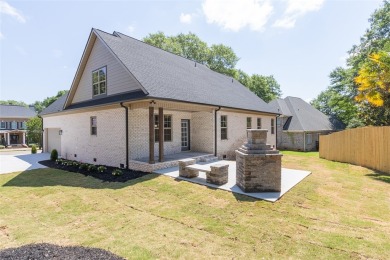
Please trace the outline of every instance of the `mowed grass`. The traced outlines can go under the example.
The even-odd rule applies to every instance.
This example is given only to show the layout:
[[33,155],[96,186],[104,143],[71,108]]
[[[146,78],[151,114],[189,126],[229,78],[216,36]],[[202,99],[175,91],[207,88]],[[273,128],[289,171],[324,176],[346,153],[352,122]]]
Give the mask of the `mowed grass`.
[[317,153],[283,152],[283,166],[287,168],[309,170],[313,173],[287,193],[276,203],[267,202],[157,175],[150,175],[124,183],[105,183],[79,174],[50,169],[42,169],[4,175],[0,175],[0,248],[8,248],[25,244],[45,242],[61,245],[78,245],[102,248],[129,259],[157,259],[180,258],[184,259],[229,258],[249,259],[260,258],[338,259],[357,258],[390,259],[390,184],[371,170],[356,166],[319,159]]

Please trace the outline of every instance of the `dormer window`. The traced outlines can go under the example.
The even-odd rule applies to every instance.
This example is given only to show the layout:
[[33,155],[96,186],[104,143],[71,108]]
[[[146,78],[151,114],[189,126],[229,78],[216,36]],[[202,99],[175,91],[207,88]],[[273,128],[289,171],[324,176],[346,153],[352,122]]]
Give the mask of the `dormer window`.
[[106,94],[107,89],[106,86],[106,76],[107,78],[106,70],[106,66],[101,68],[100,68],[92,72],[92,80],[93,92],[93,96],[96,96]]

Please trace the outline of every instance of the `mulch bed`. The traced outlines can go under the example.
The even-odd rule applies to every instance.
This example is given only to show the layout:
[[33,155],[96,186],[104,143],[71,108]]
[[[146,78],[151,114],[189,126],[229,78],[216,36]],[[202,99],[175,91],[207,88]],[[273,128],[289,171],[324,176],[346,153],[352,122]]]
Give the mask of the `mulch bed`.
[[124,258],[117,256],[112,253],[102,249],[94,248],[90,248],[79,246],[69,246],[65,247],[46,243],[42,243],[40,244],[32,244],[26,245],[19,247],[0,250],[0,259],[15,260],[22,260],[30,259],[28,260],[49,259],[73,260],[86,259],[109,260],[123,260]]
[[64,165],[57,164],[53,161],[49,160],[45,160],[43,161],[39,161],[39,163],[47,167],[52,168],[58,169],[66,171],[74,172],[82,174],[85,176],[90,176],[103,181],[108,182],[124,182],[138,178],[144,176],[149,173],[138,171],[129,170],[125,169],[120,169],[123,173],[122,175],[118,176],[116,176],[112,175],[112,171],[118,168],[105,166],[107,169],[105,172],[101,173],[96,171],[92,172],[85,170],[79,169],[79,167]]

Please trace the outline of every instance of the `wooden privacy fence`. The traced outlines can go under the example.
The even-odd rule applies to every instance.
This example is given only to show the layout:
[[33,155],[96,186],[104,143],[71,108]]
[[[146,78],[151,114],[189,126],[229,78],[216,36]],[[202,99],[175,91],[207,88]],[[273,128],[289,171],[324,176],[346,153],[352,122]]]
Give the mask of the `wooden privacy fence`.
[[320,136],[319,154],[320,158],[336,161],[345,162],[370,168],[383,172],[390,173],[390,126],[385,126],[381,127],[365,127],[345,130],[340,132],[333,133],[329,135],[324,135]]

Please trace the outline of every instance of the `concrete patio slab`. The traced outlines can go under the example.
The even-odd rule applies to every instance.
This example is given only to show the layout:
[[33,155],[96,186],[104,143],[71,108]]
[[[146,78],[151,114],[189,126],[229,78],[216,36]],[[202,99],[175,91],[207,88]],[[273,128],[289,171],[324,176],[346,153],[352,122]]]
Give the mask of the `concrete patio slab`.
[[51,157],[49,153],[26,154],[22,152],[19,154],[12,154],[14,155],[6,154],[0,154],[0,174],[23,171],[41,168],[48,168],[38,163],[38,162],[43,160],[47,160]]
[[206,182],[206,175],[203,171],[199,173],[199,177],[191,178],[184,178],[179,176],[179,168],[175,167],[153,171],[155,173],[171,177],[173,178],[187,181],[210,187],[224,190],[229,191],[235,193],[241,194],[255,198],[264,200],[274,202],[281,198],[284,194],[300,182],[306,177],[312,173],[308,171],[296,170],[282,168],[281,192],[270,192],[248,193],[243,192],[236,184],[236,161],[218,161],[211,163],[198,163],[200,164],[209,165],[216,164],[222,162],[229,164],[229,178],[228,183],[220,186],[212,184]]

